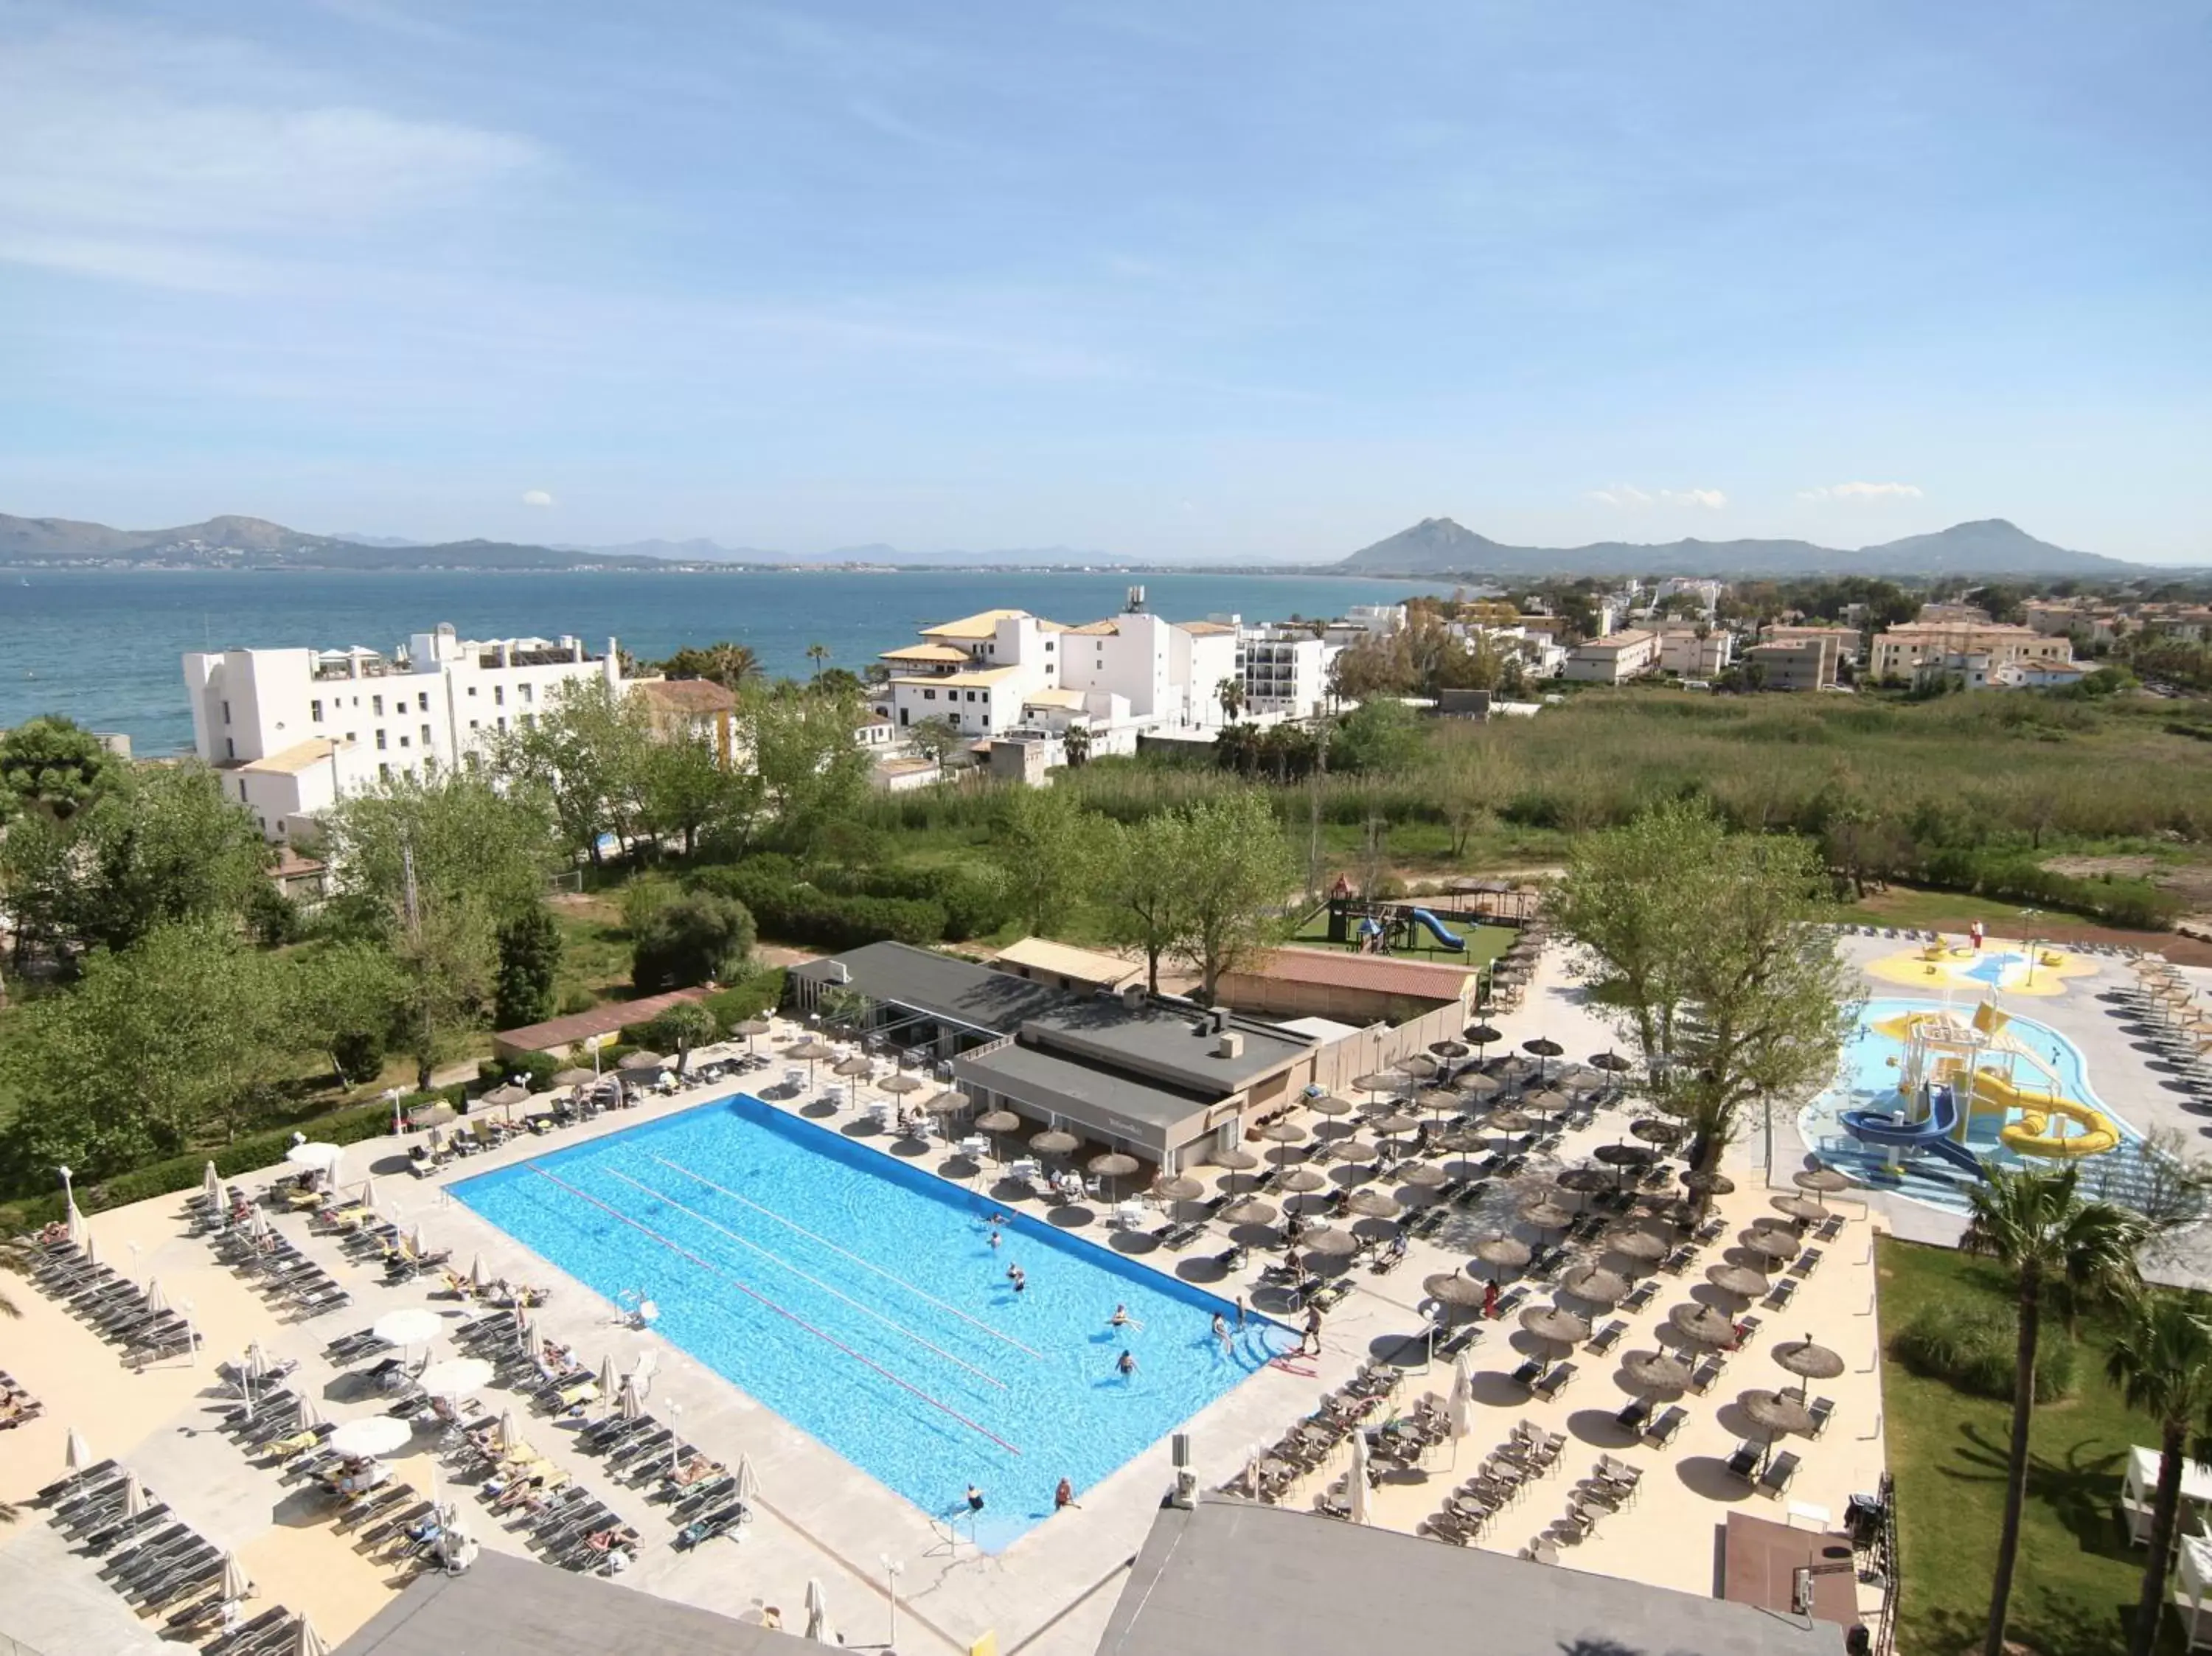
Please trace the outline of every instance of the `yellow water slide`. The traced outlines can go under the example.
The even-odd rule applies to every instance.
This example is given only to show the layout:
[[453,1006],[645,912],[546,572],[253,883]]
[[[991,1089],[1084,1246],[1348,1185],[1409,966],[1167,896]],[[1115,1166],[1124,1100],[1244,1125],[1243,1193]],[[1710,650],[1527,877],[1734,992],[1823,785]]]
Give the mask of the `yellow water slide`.
[[2008,1113],[2017,1111],[2021,1118],[1999,1130],[1999,1141],[2019,1154],[2051,1158],[2074,1158],[2104,1153],[2118,1147],[2121,1134],[2109,1117],[2091,1107],[2049,1090],[2019,1088],[2000,1075],[1983,1071],[1974,1079],[1975,1108]]

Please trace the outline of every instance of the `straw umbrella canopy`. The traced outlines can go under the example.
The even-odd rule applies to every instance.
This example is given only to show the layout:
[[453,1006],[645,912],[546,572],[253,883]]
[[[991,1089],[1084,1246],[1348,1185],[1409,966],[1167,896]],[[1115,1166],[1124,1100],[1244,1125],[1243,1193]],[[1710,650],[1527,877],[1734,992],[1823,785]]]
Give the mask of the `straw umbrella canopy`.
[[1447,1129],[1437,1136],[1432,1142],[1445,1149],[1462,1154],[1471,1154],[1480,1152],[1488,1148],[1489,1136],[1484,1129],[1474,1125]]
[[1563,1289],[1577,1298],[1606,1306],[1615,1305],[1628,1295],[1631,1285],[1624,1276],[1599,1265],[1584,1265],[1565,1274],[1562,1280]]
[[[923,1089],[928,1083],[918,1077],[902,1072],[896,1072],[884,1078],[880,1084],[881,1090],[895,1095],[908,1095]],[[956,1092],[952,1095],[957,1098],[962,1096]]]
[[1510,1135],[1528,1132],[1538,1125],[1533,1118],[1518,1111],[1510,1109],[1495,1112],[1483,1124],[1489,1131]]
[[1736,1337],[1734,1321],[1712,1307],[1697,1301],[1686,1301],[1674,1307],[1668,1314],[1668,1325],[1680,1335],[1698,1343],[1715,1346],[1731,1344]]
[[325,1418],[319,1408],[307,1392],[295,1393],[295,1429],[303,1431],[313,1430],[325,1425]]
[[1060,1129],[1048,1129],[1035,1135],[1029,1140],[1030,1147],[1042,1156],[1066,1156],[1079,1149],[1080,1142],[1075,1135]]
[[1733,1192],[1736,1187],[1734,1180],[1725,1174],[1717,1172],[1686,1168],[1680,1175],[1680,1182],[1692,1194],[1705,1197],[1725,1196]]
[[1519,1315],[1522,1327],[1540,1338],[1563,1344],[1577,1344],[1589,1338],[1591,1329],[1588,1319],[1553,1306],[1538,1306],[1526,1308]]
[[1646,1143],[1656,1146],[1669,1146],[1680,1142],[1686,1133],[1682,1124],[1657,1118],[1646,1117],[1632,1121],[1628,1131],[1632,1137]]
[[1820,1167],[1800,1171],[1793,1175],[1793,1181],[1800,1189],[1817,1194],[1838,1193],[1850,1188],[1851,1182],[1848,1176],[1832,1168]]
[[1710,1267],[1706,1274],[1709,1282],[1726,1293],[1747,1299],[1759,1298],[1769,1290],[1770,1283],[1765,1276],[1746,1266],[1721,1264]]
[[[568,1088],[590,1085],[600,1078],[594,1071],[577,1067],[571,1067],[559,1071],[552,1077],[550,1084],[556,1088]],[[488,1094],[485,1102],[490,1102],[490,1098]]]
[[1467,1353],[1462,1351],[1455,1358],[1453,1376],[1448,1398],[1449,1420],[1448,1426],[1450,1435],[1456,1441],[1472,1434],[1473,1380],[1471,1365]]
[[1563,1056],[1564,1049],[1558,1042],[1541,1037],[1522,1041],[1522,1050],[1540,1059],[1539,1072],[1540,1077],[1544,1071],[1544,1065],[1549,1059]]
[[1374,1093],[1391,1091],[1404,1084],[1410,1077],[1400,1071],[1391,1070],[1367,1073],[1355,1078],[1352,1085],[1356,1090]]
[[1428,1049],[1431,1053],[1441,1059],[1455,1059],[1468,1056],[1471,1049],[1465,1042],[1451,1040],[1445,1040],[1431,1043]]
[[1321,1174],[1309,1168],[1294,1168],[1284,1173],[1277,1183],[1280,1189],[1293,1193],[1309,1193],[1324,1189],[1328,1182]]
[[1471,1070],[1456,1078],[1453,1083],[1453,1089],[1463,1097],[1477,1100],[1491,1097],[1499,1090],[1501,1084],[1498,1078],[1476,1070]]
[[1533,1258],[1533,1251],[1528,1244],[1509,1235],[1499,1234],[1483,1239],[1476,1244],[1473,1251],[1475,1258],[1484,1264],[1504,1269],[1516,1269],[1527,1265]]
[[1739,1395],[1738,1405],[1747,1418],[1769,1433],[1811,1435],[1816,1424],[1804,1402],[1785,1392],[1752,1389]]
[[1592,1153],[1594,1159],[1616,1168],[1648,1167],[1658,1160],[1658,1154],[1650,1145],[1640,1143],[1611,1143],[1598,1145]]
[[1556,1090],[1547,1089],[1526,1095],[1522,1101],[1524,1107],[1547,1117],[1567,1107],[1568,1101],[1565,1095]]
[[647,1050],[631,1053],[621,1059],[617,1066],[621,1071],[631,1074],[644,1074],[666,1068],[669,1060],[662,1055]]
[[620,1384],[612,1354],[604,1355],[597,1378],[597,1384],[600,1398],[611,1410],[617,1401]]
[[1440,1085],[1432,1085],[1420,1089],[1414,1101],[1418,1107],[1438,1115],[1460,1108],[1463,1101],[1462,1095],[1452,1089]]
[[[493,1089],[483,1095],[480,1101],[485,1107],[504,1108],[526,1102],[531,1095],[528,1089],[508,1083]],[[555,1084],[574,1085],[597,1079],[590,1072],[575,1070],[561,1073],[581,1077],[581,1083],[574,1081],[562,1083],[558,1075],[555,1078]]]
[[1522,1204],[1517,1211],[1523,1221],[1540,1230],[1564,1228],[1573,1222],[1575,1215],[1565,1207],[1540,1195]]
[[1461,1272],[1432,1274],[1424,1279],[1423,1287],[1426,1296],[1442,1304],[1456,1308],[1471,1308],[1483,1304],[1488,1290],[1486,1285]]
[[1773,1348],[1771,1357],[1782,1368],[1803,1381],[1834,1379],[1844,1374],[1846,1363],[1839,1354],[1808,1338],[1780,1343]]
[[1440,1072],[1441,1065],[1434,1057],[1416,1053],[1401,1059],[1395,1067],[1413,1079],[1425,1080],[1432,1078]]
[[1361,1216],[1393,1220],[1403,1212],[1403,1205],[1393,1198],[1377,1191],[1364,1190],[1352,1194],[1346,1204],[1348,1211]]
[[638,1389],[637,1374],[634,1372],[625,1375],[623,1379],[617,1403],[617,1410],[625,1420],[640,1419],[645,1412],[642,1398]]
[[1463,1031],[1463,1038],[1480,1050],[1504,1039],[1502,1033],[1487,1023],[1477,1023],[1467,1027]]
[[1448,1182],[1448,1176],[1441,1168],[1429,1162],[1415,1162],[1407,1164],[1395,1175],[1404,1184],[1420,1189],[1435,1189]]
[[1366,1431],[1356,1428],[1352,1435],[1351,1463],[1347,1476],[1347,1517],[1351,1522],[1364,1525],[1370,1521],[1369,1470],[1370,1453]]
[[1555,1182],[1559,1188],[1577,1194],[1593,1194],[1611,1188],[1616,1181],[1614,1176],[1601,1168],[1583,1167],[1565,1170],[1557,1176]]
[[1663,1239],[1648,1231],[1628,1229],[1615,1233],[1606,1239],[1605,1247],[1607,1251],[1630,1259],[1648,1263],[1655,1263],[1665,1258],[1669,1251],[1669,1246]]
[[1109,1200],[1112,1194],[1112,1180],[1137,1173],[1141,1165],[1137,1158],[1124,1152],[1109,1150],[1091,1158],[1087,1165],[1091,1173],[1108,1180]]
[[1158,1199],[1168,1202],[1195,1201],[1204,1195],[1206,1187],[1201,1181],[1184,1174],[1166,1174],[1156,1180],[1150,1193]]
[[1752,1228],[1741,1234],[1738,1246],[1773,1259],[1788,1259],[1800,1251],[1796,1239],[1785,1232],[1761,1228]]
[[1357,1107],[1352,1101],[1334,1094],[1322,1093],[1306,1098],[1304,1101],[1306,1107],[1325,1116],[1336,1117],[1351,1113]]
[[1686,1389],[1693,1378],[1688,1367],[1671,1353],[1655,1351],[1632,1351],[1622,1359],[1622,1369],[1637,1387],[1652,1392],[1678,1392]]
[[1022,1124],[1021,1118],[1013,1112],[995,1108],[978,1117],[975,1124],[977,1129],[988,1133],[1002,1133],[1018,1130]]
[[1232,1203],[1220,1210],[1218,1217],[1228,1223],[1265,1225],[1272,1224],[1279,1216],[1279,1211],[1274,1206],[1257,1198],[1247,1197]]
[[1417,1131],[1422,1124],[1417,1118],[1394,1112],[1373,1119],[1369,1125],[1371,1130],[1380,1135],[1386,1137]]
[[1259,1158],[1250,1152],[1234,1148],[1215,1152],[1212,1158],[1215,1164],[1231,1172],[1248,1172],[1259,1166]]
[[1820,1204],[1805,1196],[1782,1193],[1770,1198],[1770,1206],[1778,1212],[1792,1219],[1809,1222],[1815,1222],[1825,1216],[1826,1210]]
[[1604,1053],[1592,1056],[1588,1061],[1592,1067],[1613,1074],[1624,1073],[1633,1068],[1632,1060],[1609,1050]]
[[1329,1257],[1346,1257],[1358,1251],[1360,1246],[1359,1239],[1348,1231],[1324,1227],[1307,1233],[1300,1240],[1299,1246],[1305,1253]]
[[1260,1137],[1277,1143],[1290,1144],[1302,1142],[1305,1137],[1305,1130],[1286,1119],[1279,1119],[1263,1124],[1255,1130]]

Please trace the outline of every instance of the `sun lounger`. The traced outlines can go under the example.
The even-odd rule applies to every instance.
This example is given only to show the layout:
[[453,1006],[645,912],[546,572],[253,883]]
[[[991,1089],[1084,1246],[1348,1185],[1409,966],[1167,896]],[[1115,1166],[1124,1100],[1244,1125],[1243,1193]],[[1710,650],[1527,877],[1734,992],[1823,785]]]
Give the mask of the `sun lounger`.
[[1578,1370],[1575,1362],[1568,1361],[1560,1362],[1544,1374],[1530,1388],[1533,1394],[1547,1401],[1554,1399],[1571,1384]]
[[1746,1442],[1739,1445],[1726,1460],[1725,1469],[1729,1475],[1748,1483],[1753,1479],[1764,1452],[1764,1446]]
[[1757,1492],[1770,1498],[1778,1498],[1788,1489],[1800,1465],[1800,1458],[1793,1452],[1784,1452],[1774,1456],[1763,1474],[1759,1478],[1756,1485]]
[[1669,1447],[1687,1419],[1687,1410],[1680,1405],[1674,1404],[1668,1407],[1644,1430],[1644,1441],[1652,1447],[1660,1448]]
[[1586,1344],[1585,1350],[1595,1355],[1604,1355],[1608,1353],[1626,1333],[1628,1326],[1625,1320],[1615,1319],[1599,1330]]
[[1831,1398],[1820,1397],[1814,1399],[1808,1407],[1814,1423],[1812,1436],[1818,1437],[1823,1435],[1826,1429],[1836,1407],[1835,1401]]
[[1794,1296],[1797,1285],[1797,1278],[1784,1277],[1776,1281],[1762,1302],[1767,1308],[1779,1310],[1787,1308]]

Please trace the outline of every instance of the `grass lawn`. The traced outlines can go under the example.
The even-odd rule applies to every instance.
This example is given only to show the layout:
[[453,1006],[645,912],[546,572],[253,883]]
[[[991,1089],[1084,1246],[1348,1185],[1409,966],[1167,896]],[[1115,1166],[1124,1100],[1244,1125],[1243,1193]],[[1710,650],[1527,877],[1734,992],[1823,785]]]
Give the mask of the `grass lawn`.
[[[2125,1622],[2139,1591],[2142,1556],[2124,1541],[2116,1512],[2128,1447],[2155,1441],[2150,1420],[2131,1413],[2104,1377],[2105,1334],[2094,1319],[2084,1319],[2075,1396],[2036,1411],[2027,1498],[2010,1613],[2011,1636],[2047,1656],[2118,1656],[2125,1648]],[[1951,1656],[1978,1647],[2002,1506],[2002,1483],[2010,1412],[2008,1402],[1960,1394],[1942,1380],[1916,1376],[1891,1357],[1883,1375],[1888,1459],[1896,1478],[1903,1600],[1897,1648],[1909,1656]],[[2006,1276],[1993,1265],[1948,1250],[1883,1240],[1878,1259],[1882,1327],[1891,1338],[1925,1305],[1951,1307],[1978,1296],[2010,1300]],[[2179,1633],[2169,1624],[2160,1650],[2183,1648]]]
[[[1480,967],[1504,954],[1518,932],[1512,927],[1466,925],[1441,913],[1438,917],[1446,928],[1464,940],[1467,946],[1459,951],[1443,949],[1423,928],[1414,928],[1415,946],[1410,949],[1401,945],[1394,949],[1394,958]],[[1328,913],[1325,907],[1316,913],[1288,941],[1299,946],[1332,947],[1328,936]]]
[[631,962],[630,938],[623,924],[620,908],[612,898],[597,894],[557,899],[551,907],[562,938],[562,952],[556,984],[556,1004],[566,1004],[571,995],[587,992],[596,1000],[629,998],[634,992],[629,981]]
[[[1970,921],[1979,919],[1997,936],[2019,936],[2037,923],[2024,919],[2024,906],[1966,895],[1893,885],[1885,891],[1871,893],[1845,911],[1885,925],[1960,931]],[[2072,916],[2039,917],[2038,920],[2051,918],[2065,923],[2076,923]]]

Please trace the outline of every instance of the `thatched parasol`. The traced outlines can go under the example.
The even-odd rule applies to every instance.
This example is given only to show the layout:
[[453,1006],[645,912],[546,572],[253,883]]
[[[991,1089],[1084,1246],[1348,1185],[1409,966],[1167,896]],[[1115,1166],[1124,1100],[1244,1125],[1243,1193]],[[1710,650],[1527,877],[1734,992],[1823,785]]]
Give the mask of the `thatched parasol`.
[[1628,1229],[1617,1232],[1607,1238],[1604,1246],[1607,1250],[1622,1257],[1647,1263],[1655,1263],[1664,1259],[1670,1251],[1669,1244],[1663,1239],[1648,1231]]
[[1200,1180],[1185,1174],[1168,1174],[1156,1180],[1150,1193],[1157,1199],[1168,1202],[1181,1202],[1198,1199],[1204,1195],[1206,1186]]
[[1687,1388],[1693,1378],[1688,1367],[1671,1353],[1655,1351],[1632,1351],[1623,1357],[1621,1368],[1631,1381],[1641,1390],[1655,1392],[1678,1392]]
[[1270,1225],[1279,1217],[1279,1210],[1273,1205],[1256,1198],[1247,1197],[1233,1203],[1221,1210],[1218,1216],[1225,1222],[1237,1224]]
[[1323,1175],[1309,1168],[1296,1168],[1285,1172],[1278,1180],[1278,1188],[1291,1193],[1308,1193],[1326,1188],[1328,1181]]
[[1850,1188],[1852,1182],[1848,1176],[1836,1169],[1826,1166],[1801,1171],[1793,1175],[1793,1181],[1800,1189],[1818,1194],[1838,1193]]
[[1462,1274],[1455,1272],[1433,1275],[1424,1278],[1423,1287],[1426,1296],[1448,1306],[1463,1308],[1478,1307],[1484,1303],[1489,1289],[1486,1285]]
[[1528,1244],[1510,1236],[1500,1234],[1484,1239],[1477,1243],[1473,1251],[1476,1259],[1485,1264],[1501,1268],[1516,1269],[1527,1265],[1533,1258],[1533,1251]]
[[1693,1195],[1713,1197],[1723,1196],[1732,1193],[1736,1187],[1732,1179],[1719,1172],[1689,1169],[1680,1174],[1680,1183]]
[[1334,1257],[1347,1257],[1359,1250],[1361,1240],[1350,1232],[1329,1228],[1321,1228],[1310,1232],[1301,1238],[1298,1246],[1307,1253]]
[[1785,1342],[1775,1345],[1771,1354],[1777,1363],[1788,1372],[1805,1380],[1832,1380],[1844,1374],[1845,1362],[1839,1354],[1808,1338]]
[[1770,1284],[1766,1277],[1746,1266],[1720,1264],[1708,1269],[1707,1280],[1724,1292],[1747,1299],[1759,1298],[1769,1291]]
[[1215,1152],[1212,1159],[1216,1165],[1233,1172],[1249,1172],[1259,1165],[1259,1158],[1249,1151],[1233,1148]]
[[1670,1146],[1680,1142],[1687,1131],[1682,1124],[1659,1118],[1638,1118],[1631,1123],[1628,1130],[1631,1135],[1642,1142],[1656,1146]]
[[988,1133],[1000,1133],[1018,1131],[1022,1125],[1022,1119],[1013,1112],[996,1108],[979,1116],[975,1124],[977,1130]]
[[1279,1119],[1261,1125],[1255,1130],[1260,1137],[1279,1143],[1296,1143],[1303,1141],[1305,1136],[1305,1130],[1287,1120]]
[[1029,1141],[1030,1147],[1040,1156],[1057,1156],[1071,1154],[1079,1147],[1080,1141],[1075,1135],[1059,1129],[1048,1129],[1034,1135]]
[[1730,1345],[1737,1337],[1734,1321],[1712,1307],[1692,1301],[1675,1306],[1668,1315],[1668,1325],[1679,1334],[1695,1342],[1715,1346]]
[[1770,1198],[1770,1205],[1774,1210],[1792,1219],[1814,1223],[1825,1216],[1826,1210],[1820,1204],[1804,1196],[1781,1193]]
[[1394,1175],[1405,1184],[1419,1189],[1435,1189],[1448,1182],[1448,1176],[1440,1167],[1427,1162],[1413,1162],[1403,1167]]
[[1393,1198],[1376,1191],[1363,1190],[1348,1198],[1347,1210],[1361,1216],[1384,1219],[1396,1218],[1403,1210],[1402,1204]]
[[1610,1307],[1627,1296],[1631,1286],[1626,1278],[1619,1273],[1598,1265],[1585,1265],[1567,1272],[1562,1279],[1563,1289],[1576,1297]]
[[1737,1405],[1749,1420],[1770,1433],[1812,1435],[1816,1424],[1804,1403],[1786,1392],[1753,1390],[1740,1394]]
[[1577,1194],[1593,1194],[1612,1188],[1616,1181],[1614,1176],[1601,1168],[1583,1167],[1568,1169],[1559,1174],[1554,1181],[1559,1188]]
[[1518,1210],[1523,1221],[1540,1230],[1564,1228],[1573,1222],[1575,1216],[1570,1210],[1544,1196],[1540,1195],[1522,1204]]
[[1591,1329],[1588,1319],[1552,1306],[1537,1306],[1526,1308],[1519,1315],[1522,1327],[1540,1338],[1564,1344],[1577,1344],[1589,1338]]
[[1336,1117],[1349,1113],[1356,1107],[1352,1101],[1334,1094],[1322,1093],[1307,1098],[1304,1101],[1305,1107],[1324,1116]]

